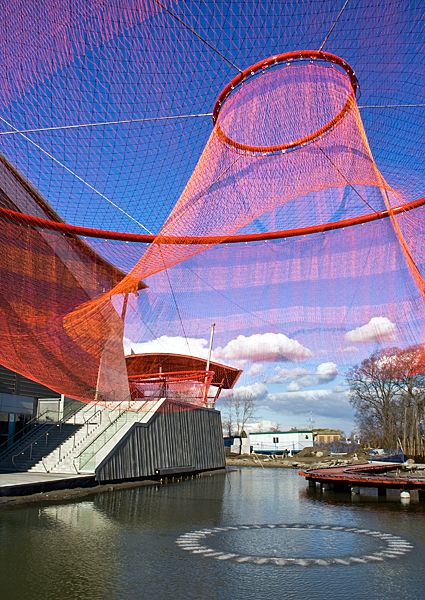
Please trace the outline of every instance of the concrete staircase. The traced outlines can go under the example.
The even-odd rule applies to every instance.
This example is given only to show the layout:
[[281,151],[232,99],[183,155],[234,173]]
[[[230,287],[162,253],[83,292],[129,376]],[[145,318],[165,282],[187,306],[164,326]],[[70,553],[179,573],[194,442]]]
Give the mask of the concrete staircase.
[[126,411],[120,415],[111,423],[110,427],[97,435],[76,457],[74,461],[74,466],[78,473],[94,473],[97,467],[113,450],[135,423],[147,423],[153,416],[164,402],[166,398],[161,398],[139,402],[139,406],[133,406],[131,411]]
[[106,444],[109,449],[111,439],[116,439],[120,431],[123,435],[133,423],[142,421],[150,413],[152,408],[158,404],[158,399],[153,400],[137,400],[125,402],[118,405],[110,403],[94,403],[86,405],[71,421],[77,421],[78,427],[72,434],[49,453],[40,458],[29,470],[30,472],[69,473],[78,473],[82,462],[94,464],[83,470],[85,472],[94,472],[97,461],[96,456],[98,449],[104,448]]
[[[15,472],[25,472],[33,469],[35,464],[38,464],[44,456],[73,437],[74,434],[80,429],[81,425],[70,423],[65,423],[54,425],[50,422],[45,424],[41,424],[34,428],[33,432],[20,443],[13,447],[2,459],[0,463],[0,471]],[[44,468],[42,472],[47,472]]]
[[[29,468],[29,472],[57,472],[55,467],[63,461],[66,465],[67,459],[74,449],[80,447],[89,437],[95,433],[102,424],[103,419],[105,427],[108,424],[103,414],[106,409],[105,405],[101,406],[94,403],[84,404],[80,410],[65,423],[62,427],[74,424],[74,429],[71,434],[51,448],[49,452],[45,452],[34,465]],[[63,472],[76,472],[69,469]]]

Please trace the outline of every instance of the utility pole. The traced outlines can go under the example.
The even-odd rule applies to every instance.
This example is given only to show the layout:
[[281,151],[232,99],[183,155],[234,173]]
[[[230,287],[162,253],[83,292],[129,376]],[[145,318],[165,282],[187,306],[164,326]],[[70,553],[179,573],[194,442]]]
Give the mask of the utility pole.
[[212,323],[211,327],[210,340],[209,349],[206,367],[206,372],[204,388],[204,404],[208,406],[208,377],[210,365],[214,335],[215,329],[215,323]]

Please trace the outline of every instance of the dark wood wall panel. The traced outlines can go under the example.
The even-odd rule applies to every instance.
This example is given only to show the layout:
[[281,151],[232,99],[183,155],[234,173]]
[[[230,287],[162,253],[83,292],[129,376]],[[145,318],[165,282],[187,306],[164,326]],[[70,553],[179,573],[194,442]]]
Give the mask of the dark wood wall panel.
[[170,403],[162,406],[162,411],[157,413],[148,424],[135,424],[106,459],[96,468],[96,480],[107,481],[153,476],[159,470],[166,474],[167,470],[178,472],[207,470],[225,467],[224,448],[220,412],[210,409],[196,409],[184,410]]

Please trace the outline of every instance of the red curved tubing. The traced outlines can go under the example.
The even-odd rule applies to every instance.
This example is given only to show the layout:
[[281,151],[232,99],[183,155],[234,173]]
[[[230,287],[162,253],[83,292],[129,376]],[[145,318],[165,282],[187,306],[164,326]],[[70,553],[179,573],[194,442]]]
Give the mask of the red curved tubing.
[[225,100],[238,85],[259,71],[279,63],[291,61],[299,59],[321,59],[338,65],[348,73],[355,95],[359,86],[358,81],[353,70],[349,64],[338,56],[327,52],[314,50],[302,50],[298,51],[293,51],[272,56],[262,60],[242,71],[228,83],[217,98],[213,111],[213,122],[215,123],[222,106]]
[[418,208],[425,205],[425,196],[414,201],[401,205],[390,210],[385,210],[335,222],[272,232],[233,235],[227,236],[167,236],[118,232],[71,225],[66,223],[48,220],[3,208],[0,207],[0,217],[9,221],[26,224],[48,230],[61,232],[65,234],[130,242],[178,245],[209,245],[227,243],[237,243],[263,241],[287,238],[313,234],[345,228],[382,219]]

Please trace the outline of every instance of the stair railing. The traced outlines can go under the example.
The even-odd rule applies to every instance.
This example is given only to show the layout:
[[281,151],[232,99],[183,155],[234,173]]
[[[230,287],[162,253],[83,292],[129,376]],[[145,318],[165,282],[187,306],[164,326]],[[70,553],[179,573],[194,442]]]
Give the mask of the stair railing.
[[[78,469],[76,463],[77,460],[80,461],[81,456],[103,435],[113,427],[117,424],[117,422],[121,417],[124,413],[128,413],[130,408],[131,404],[136,402],[140,402],[140,400],[132,400],[131,395],[125,399],[118,404],[113,410],[114,412],[118,409],[118,415],[110,421],[109,425],[102,431],[96,436],[92,439],[88,445],[84,447],[78,455],[74,457],[73,462],[74,468],[77,473],[91,460],[96,453],[88,457],[85,463],[80,465],[78,461]],[[114,435],[121,427],[115,429],[112,435]],[[127,404],[127,408],[121,408],[121,405],[124,405]]]
[[[86,438],[89,434],[89,425],[93,424],[89,422],[93,419],[99,414],[99,424],[101,424],[103,414],[105,410],[105,406],[95,411],[95,413],[91,415],[86,419],[85,415],[83,415],[84,424],[83,425],[86,429]],[[76,438],[77,432],[78,434],[81,429],[74,431],[72,438],[73,438],[73,443],[67,454],[76,448],[77,444],[76,443]],[[60,463],[62,459],[62,449],[63,443],[57,448],[58,452],[58,463]],[[44,461],[46,457],[42,457],[41,461],[46,472],[50,472],[49,471]],[[94,403],[90,406],[97,406],[101,401]]]
[[[55,428],[59,427],[60,430],[62,430],[62,425],[67,421],[73,417],[74,417],[74,425],[75,423],[75,415],[83,408],[80,406],[74,406],[65,414],[64,414],[60,420],[51,424],[47,429],[45,427],[42,433],[33,440],[29,441],[29,443],[19,450],[20,451],[12,455],[11,461],[14,466],[16,466],[15,461],[16,457],[24,455],[28,449],[29,451],[29,458],[32,459],[33,448],[44,438],[46,447],[47,446],[50,432]],[[12,452],[13,446],[10,452],[5,453],[4,458]]]
[[0,461],[2,460],[3,456],[8,454],[11,449],[17,445],[21,444],[23,440],[33,433],[34,425],[39,422],[40,418],[47,414],[51,412],[50,409],[47,409],[38,415],[33,417],[28,421],[25,424],[20,431],[28,430],[22,435],[20,435],[18,439],[14,440],[12,444],[7,440],[0,445]]

